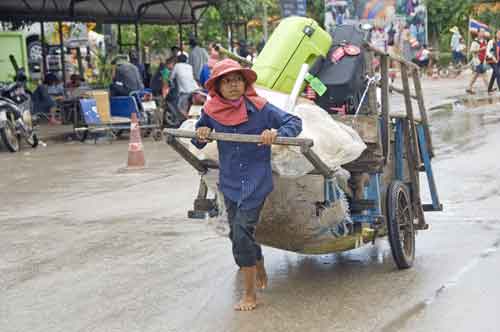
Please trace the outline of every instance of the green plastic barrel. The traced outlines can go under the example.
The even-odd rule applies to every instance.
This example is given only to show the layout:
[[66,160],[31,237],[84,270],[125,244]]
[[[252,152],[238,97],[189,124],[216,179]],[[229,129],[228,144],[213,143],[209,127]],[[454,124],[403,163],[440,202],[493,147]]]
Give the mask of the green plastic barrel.
[[326,56],[332,42],[331,36],[324,30],[313,19],[301,17],[290,17],[281,21],[281,22],[275,30],[254,63],[252,69],[258,74],[257,84],[274,90],[290,94],[302,64],[306,63],[311,66],[320,55]]

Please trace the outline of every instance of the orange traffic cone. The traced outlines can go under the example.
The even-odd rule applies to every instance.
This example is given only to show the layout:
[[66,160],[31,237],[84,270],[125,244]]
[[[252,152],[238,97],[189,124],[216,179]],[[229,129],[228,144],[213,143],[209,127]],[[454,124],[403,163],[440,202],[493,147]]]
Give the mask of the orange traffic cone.
[[129,145],[128,152],[128,157],[127,168],[145,168],[145,160],[142,141],[141,136],[137,115],[134,111],[131,115],[131,124]]

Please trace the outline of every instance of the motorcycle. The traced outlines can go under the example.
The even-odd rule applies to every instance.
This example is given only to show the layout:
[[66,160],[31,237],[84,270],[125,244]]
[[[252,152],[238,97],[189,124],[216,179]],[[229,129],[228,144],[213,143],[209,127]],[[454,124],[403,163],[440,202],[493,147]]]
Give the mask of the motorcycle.
[[33,124],[31,114],[31,98],[25,87],[27,79],[23,68],[19,68],[13,56],[11,54],[9,57],[16,73],[15,82],[7,85],[0,86],[0,137],[3,143],[10,152],[16,152],[20,150],[20,139],[23,138],[31,147],[35,148],[39,142],[37,135],[33,130]]
[[188,94],[179,94],[175,83],[172,83],[169,92],[164,100],[163,123],[164,127],[169,128],[177,128],[189,117],[190,109],[194,106],[202,106],[207,98],[207,94],[202,89],[196,90]]

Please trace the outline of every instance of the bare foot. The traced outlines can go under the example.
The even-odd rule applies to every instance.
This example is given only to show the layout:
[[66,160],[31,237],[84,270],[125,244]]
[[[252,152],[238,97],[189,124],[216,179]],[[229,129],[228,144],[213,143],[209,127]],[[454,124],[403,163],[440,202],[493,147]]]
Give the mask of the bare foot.
[[263,259],[259,261],[257,261],[256,268],[256,285],[257,289],[263,289],[267,288],[268,279],[266,271],[264,265],[264,261]]
[[245,295],[241,301],[236,305],[235,304],[234,309],[237,311],[251,311],[255,309],[257,305],[256,298],[255,294],[253,295]]

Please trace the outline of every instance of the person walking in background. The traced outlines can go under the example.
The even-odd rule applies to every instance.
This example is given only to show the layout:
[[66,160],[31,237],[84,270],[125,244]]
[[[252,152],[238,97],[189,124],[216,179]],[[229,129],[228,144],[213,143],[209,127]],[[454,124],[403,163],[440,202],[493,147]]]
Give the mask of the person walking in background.
[[492,71],[491,77],[488,86],[488,93],[491,93],[496,90],[493,87],[496,79],[498,89],[500,92],[500,29],[496,34],[496,38],[492,38],[487,45],[487,51],[486,60],[491,67]]
[[453,34],[451,38],[450,46],[452,53],[452,58],[455,65],[458,65],[462,59],[462,51],[460,48],[460,41],[462,37],[459,31],[458,27],[454,26],[450,30]]
[[200,87],[194,77],[193,71],[193,67],[187,63],[186,55],[182,54],[177,57],[177,62],[174,67],[171,74],[170,78],[171,82],[173,81],[177,89],[178,93],[178,97],[177,104],[181,112],[187,117],[187,113],[189,110],[189,100],[192,93]]
[[470,94],[474,94],[473,87],[474,84],[480,76],[483,81],[488,90],[488,83],[487,79],[485,75],[486,71],[486,67],[485,63],[487,47],[487,42],[485,38],[485,30],[480,30],[477,36],[475,36],[470,48],[470,52],[472,55],[472,64],[474,73],[466,92]]
[[198,83],[200,80],[200,75],[203,67],[208,61],[208,54],[206,50],[198,45],[195,37],[192,35],[189,39],[189,43],[191,50],[188,63],[192,66],[194,78]]

